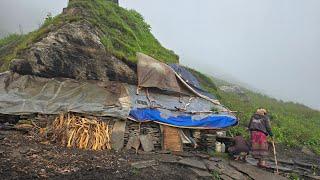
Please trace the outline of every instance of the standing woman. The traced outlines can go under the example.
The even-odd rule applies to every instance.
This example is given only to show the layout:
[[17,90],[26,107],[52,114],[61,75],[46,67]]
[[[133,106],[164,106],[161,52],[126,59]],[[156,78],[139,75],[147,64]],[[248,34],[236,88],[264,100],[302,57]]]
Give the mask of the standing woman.
[[250,131],[251,139],[251,146],[252,154],[254,158],[259,160],[258,164],[256,164],[260,167],[267,167],[265,161],[265,157],[268,156],[268,146],[267,137],[269,134],[272,138],[273,134],[271,130],[270,120],[265,109],[259,108],[261,109],[257,109],[256,113],[251,117],[250,122],[248,127]]

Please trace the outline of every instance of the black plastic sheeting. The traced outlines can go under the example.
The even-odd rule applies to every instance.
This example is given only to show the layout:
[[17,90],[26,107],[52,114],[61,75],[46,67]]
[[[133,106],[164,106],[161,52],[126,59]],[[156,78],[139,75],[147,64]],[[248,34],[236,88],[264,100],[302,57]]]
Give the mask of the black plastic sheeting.
[[200,83],[194,75],[184,67],[179,65],[180,64],[170,64],[169,66],[178,74],[182,77],[182,79],[188,83],[191,87],[199,93],[208,97],[212,99],[217,99],[214,95],[202,89]]

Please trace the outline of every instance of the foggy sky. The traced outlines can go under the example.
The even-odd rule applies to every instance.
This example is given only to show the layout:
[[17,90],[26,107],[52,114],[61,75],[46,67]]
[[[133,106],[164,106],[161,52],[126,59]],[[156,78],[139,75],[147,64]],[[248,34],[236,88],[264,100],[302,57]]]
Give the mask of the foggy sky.
[[[175,51],[180,57],[180,62],[184,64],[209,74],[234,78],[274,97],[303,103],[312,107],[320,109],[320,71],[320,10],[320,1],[315,0],[198,0],[120,0],[121,6],[138,10],[152,27],[152,32],[163,45]],[[55,14],[59,13],[66,4],[68,0],[0,0],[0,32],[18,31],[19,23],[26,32],[36,28],[49,11]]]
[[286,100],[301,102],[320,110],[320,10],[320,1],[316,0],[211,0],[186,0],[182,1],[162,0],[122,0],[120,5],[135,9],[141,13],[152,27],[153,34],[167,47],[171,48],[181,56],[181,63],[198,69],[210,74],[229,74],[237,79],[258,89],[269,95]]
[[13,32],[20,33],[19,26],[21,26],[24,33],[34,30],[40,26],[43,22],[45,18],[49,12],[55,15],[61,13],[63,8],[67,6],[67,0],[0,0],[0,38],[8,34]]

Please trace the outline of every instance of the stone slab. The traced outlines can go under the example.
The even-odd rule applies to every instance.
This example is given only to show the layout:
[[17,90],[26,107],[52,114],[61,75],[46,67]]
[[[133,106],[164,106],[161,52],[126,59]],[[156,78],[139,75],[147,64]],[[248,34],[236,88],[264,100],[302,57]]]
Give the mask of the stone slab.
[[204,162],[208,170],[209,169],[211,171],[215,171],[219,170],[217,166],[215,166],[219,163],[207,160],[204,160]]
[[126,149],[128,150],[132,148],[134,148],[137,152],[140,146],[140,140],[139,136],[135,136],[137,135],[129,137],[128,144],[127,142]]
[[235,169],[229,165],[228,164],[228,163],[223,161],[219,162],[215,162],[207,160],[204,161],[207,167],[210,171],[215,171],[219,173],[221,175],[225,175],[233,179],[239,180],[246,179],[246,177],[240,172]]
[[193,154],[189,152],[184,151],[182,152],[174,151],[171,153],[177,156],[186,157],[194,157],[194,154]]
[[138,169],[146,168],[148,167],[157,165],[156,161],[154,160],[148,160],[146,161],[140,161],[132,163],[131,164],[132,167]]
[[288,179],[282,176],[271,173],[258,168],[244,163],[234,162],[236,161],[231,161],[229,164],[237,170],[241,172],[246,174],[253,179],[258,180],[262,180],[260,179],[267,180],[284,180]]
[[313,167],[317,168],[318,166],[313,164],[302,162],[297,160],[293,160],[296,165],[309,168],[313,168]]
[[209,159],[211,157],[207,154],[201,153],[194,153],[195,156],[205,159]]
[[124,146],[124,136],[126,124],[126,121],[125,121],[120,120],[116,121],[114,125],[112,130],[111,143],[112,148],[117,151],[121,150]]
[[310,179],[320,180],[320,176],[306,175],[304,176],[310,178],[312,178]]
[[178,163],[178,158],[177,157],[168,155],[169,156],[162,156],[159,160],[160,162],[167,163]]
[[[294,165],[294,161],[291,159],[286,160],[280,159],[276,160],[278,161],[278,163],[290,165]],[[269,159],[269,161],[274,162],[275,162],[274,159]]]
[[200,177],[212,177],[212,175],[207,171],[201,170],[194,168],[190,168],[192,171]]
[[[292,172],[293,169],[288,167],[283,166],[279,164],[278,165],[278,170],[284,172]],[[255,166],[257,167],[258,160],[251,158],[247,158],[246,160],[248,164],[253,165],[251,166]],[[267,162],[267,164],[271,167],[268,169],[275,170],[276,170],[276,166],[274,162]],[[285,163],[283,164],[287,164],[289,163]]]
[[143,150],[147,152],[150,152],[154,150],[154,145],[152,139],[153,138],[149,135],[140,135],[140,140]]
[[180,164],[196,168],[200,169],[207,170],[207,168],[204,163],[205,162],[201,161],[195,159],[187,158],[183,158],[185,159],[181,159],[181,160],[177,162]]
[[234,180],[232,178],[226,175],[220,175],[220,178],[223,180]]

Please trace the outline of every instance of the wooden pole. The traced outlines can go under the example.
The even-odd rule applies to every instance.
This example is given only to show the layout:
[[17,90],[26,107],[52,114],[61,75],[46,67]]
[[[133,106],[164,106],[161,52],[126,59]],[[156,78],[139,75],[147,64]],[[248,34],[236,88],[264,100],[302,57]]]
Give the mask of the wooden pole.
[[278,174],[279,173],[278,164],[278,163],[276,155],[276,151],[274,139],[273,137],[272,139],[273,150],[274,154],[274,158],[276,166],[276,173]]
[[[141,122],[139,124],[138,135],[139,143],[140,141],[140,136],[141,126]],[[136,150],[136,154],[138,154],[139,146],[140,148],[140,142],[139,145],[137,149]]]

